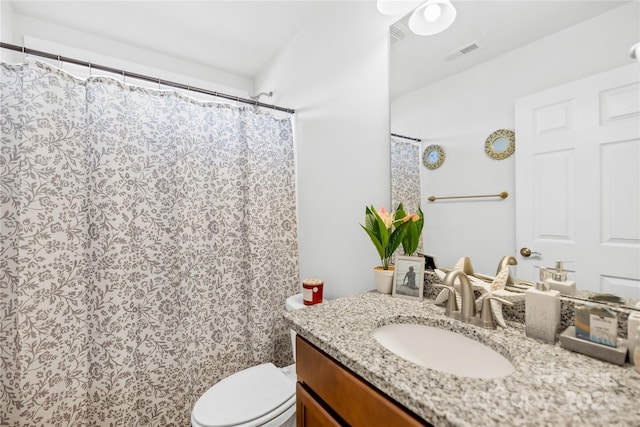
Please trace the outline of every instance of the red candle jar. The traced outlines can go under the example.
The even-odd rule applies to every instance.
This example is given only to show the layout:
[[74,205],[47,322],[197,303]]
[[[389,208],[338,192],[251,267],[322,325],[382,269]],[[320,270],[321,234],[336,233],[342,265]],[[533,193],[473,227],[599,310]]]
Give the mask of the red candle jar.
[[303,279],[303,303],[306,305],[311,305],[321,303],[323,299],[323,280],[316,278]]

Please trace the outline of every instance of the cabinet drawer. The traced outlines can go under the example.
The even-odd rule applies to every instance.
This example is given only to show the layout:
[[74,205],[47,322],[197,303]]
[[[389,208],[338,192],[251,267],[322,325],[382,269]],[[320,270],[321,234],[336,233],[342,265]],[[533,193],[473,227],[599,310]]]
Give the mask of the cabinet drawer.
[[342,427],[339,421],[338,421],[317,401],[305,389],[299,382],[296,386],[296,407],[297,427]]
[[297,360],[296,364],[297,380],[308,387],[346,422],[352,426],[374,427],[405,426],[410,427],[428,425],[411,413],[372,386],[362,380],[314,346],[297,335],[296,348]]

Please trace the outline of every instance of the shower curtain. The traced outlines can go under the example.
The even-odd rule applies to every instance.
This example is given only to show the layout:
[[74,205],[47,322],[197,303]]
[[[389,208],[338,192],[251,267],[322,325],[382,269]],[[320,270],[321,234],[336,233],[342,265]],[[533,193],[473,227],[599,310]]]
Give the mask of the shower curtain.
[[[420,146],[415,143],[405,141],[399,138],[391,137],[391,148],[390,152],[391,164],[391,202],[394,209],[402,202],[406,212],[416,212],[421,205],[421,186],[420,163]],[[421,234],[417,252],[423,252],[423,237]],[[399,247],[399,253],[402,253],[402,247]]]
[[199,102],[175,93],[132,87],[102,76],[82,81],[48,65],[29,60],[22,65],[1,65],[0,229],[0,426],[188,426],[193,402],[212,384],[242,368],[269,361],[281,366],[292,362],[289,334],[281,316],[286,297],[298,291],[298,276],[293,145],[290,119],[281,120],[249,108]]

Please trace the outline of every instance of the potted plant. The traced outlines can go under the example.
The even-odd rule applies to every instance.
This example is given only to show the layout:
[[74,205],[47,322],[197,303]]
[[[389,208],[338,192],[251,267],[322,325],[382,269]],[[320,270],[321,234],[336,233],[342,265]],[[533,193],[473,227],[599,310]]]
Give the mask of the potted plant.
[[396,212],[398,216],[404,219],[408,218],[407,223],[406,231],[402,240],[403,253],[408,256],[412,256],[416,251],[419,245],[424,222],[424,214],[419,206],[417,214],[407,214],[404,210],[403,204],[400,203]]
[[411,217],[405,214],[403,209],[400,213],[397,209],[395,214],[388,212],[383,206],[377,211],[373,206],[366,207],[365,216],[365,225],[360,224],[363,229],[367,232],[379,255],[382,265],[374,268],[374,272],[376,279],[376,287],[379,292],[386,293],[391,293],[393,277],[393,267],[390,265],[392,256],[396,249],[401,245],[408,227],[411,222]]

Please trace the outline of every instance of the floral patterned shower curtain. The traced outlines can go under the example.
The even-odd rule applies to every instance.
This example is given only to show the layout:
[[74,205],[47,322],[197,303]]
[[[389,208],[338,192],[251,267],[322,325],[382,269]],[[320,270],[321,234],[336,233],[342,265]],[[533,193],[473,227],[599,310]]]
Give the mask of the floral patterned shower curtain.
[[0,239],[0,426],[189,426],[192,404],[206,389],[230,373],[267,360],[280,366],[292,362],[288,332],[281,318],[286,298],[298,290],[298,277],[293,148],[291,123],[251,109],[195,101],[179,94],[127,86],[104,76],[83,81],[42,63],[32,61],[17,66],[1,65]]
[[[421,201],[420,147],[418,144],[395,137],[391,137],[391,148],[390,152],[391,164],[391,202],[394,209],[402,202],[406,212],[417,212],[418,208],[422,206]],[[421,234],[417,252],[423,252],[423,237]],[[402,247],[398,250],[402,253]]]

